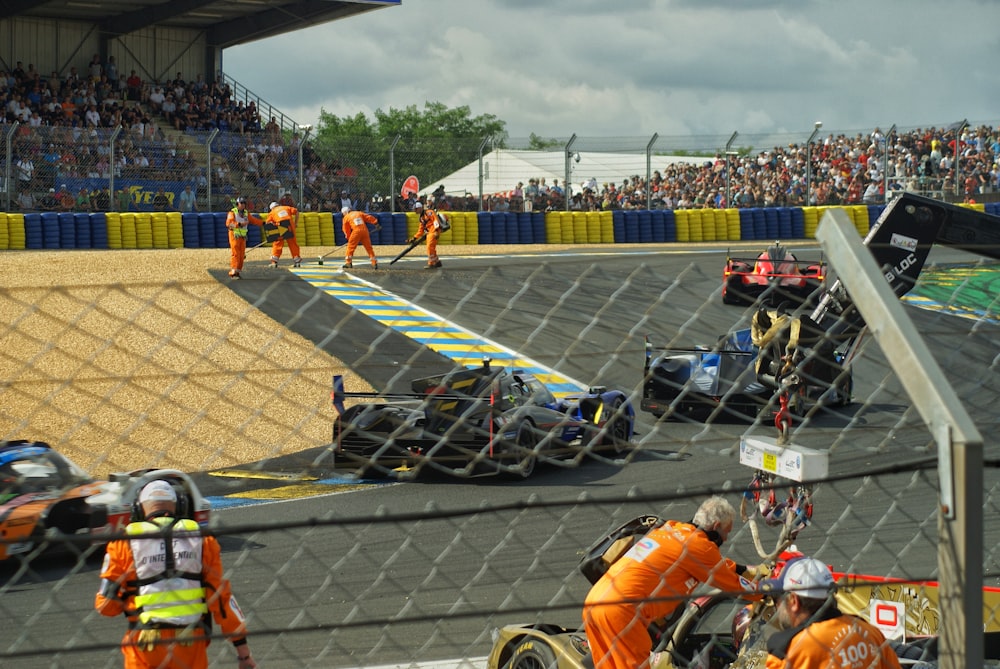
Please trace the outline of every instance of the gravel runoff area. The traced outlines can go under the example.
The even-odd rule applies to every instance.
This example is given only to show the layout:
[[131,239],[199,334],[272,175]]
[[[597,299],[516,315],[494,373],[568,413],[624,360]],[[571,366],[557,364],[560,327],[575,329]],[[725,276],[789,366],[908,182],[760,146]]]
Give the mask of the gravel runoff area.
[[[142,467],[169,467],[191,472],[225,468],[328,444],[333,414],[329,399],[331,374],[344,374],[347,388],[373,390],[341,362],[246,303],[208,272],[228,269],[228,249],[172,249],[168,250],[0,251],[3,274],[0,286],[0,438],[47,441],[96,477]],[[487,252],[482,246],[447,246],[443,255],[466,255]],[[308,264],[334,247],[305,247],[302,260]],[[247,261],[247,269],[265,272],[266,254]],[[403,247],[380,247],[379,256],[390,257]],[[490,252],[524,252],[525,248],[488,247]],[[335,251],[326,264],[340,266],[341,254]]]

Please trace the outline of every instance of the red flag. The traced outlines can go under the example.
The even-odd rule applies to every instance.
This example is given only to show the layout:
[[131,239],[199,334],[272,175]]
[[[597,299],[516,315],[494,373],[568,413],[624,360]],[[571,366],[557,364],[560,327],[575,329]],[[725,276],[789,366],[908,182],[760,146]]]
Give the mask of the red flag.
[[405,199],[411,195],[416,196],[419,190],[419,182],[416,176],[410,175],[404,182],[401,191],[401,196]]

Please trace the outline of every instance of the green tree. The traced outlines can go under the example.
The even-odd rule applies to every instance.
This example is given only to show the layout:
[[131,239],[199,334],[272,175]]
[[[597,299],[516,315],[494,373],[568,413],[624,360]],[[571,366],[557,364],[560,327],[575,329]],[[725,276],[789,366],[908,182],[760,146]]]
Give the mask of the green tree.
[[[501,146],[507,136],[505,123],[492,115],[473,116],[468,106],[450,109],[438,102],[426,102],[423,111],[412,105],[402,109],[376,110],[372,119],[361,113],[351,117],[339,117],[322,110],[312,146],[321,159],[341,172],[345,186],[358,191],[398,194],[402,183],[409,175],[416,175],[422,184],[429,184],[478,159],[479,148],[485,140],[492,139],[492,147]],[[390,184],[390,150],[394,151],[395,183]]]
[[547,151],[554,149],[560,149],[566,144],[566,140],[555,139],[553,138],[547,139],[537,135],[534,133],[530,133],[528,147],[531,150]]

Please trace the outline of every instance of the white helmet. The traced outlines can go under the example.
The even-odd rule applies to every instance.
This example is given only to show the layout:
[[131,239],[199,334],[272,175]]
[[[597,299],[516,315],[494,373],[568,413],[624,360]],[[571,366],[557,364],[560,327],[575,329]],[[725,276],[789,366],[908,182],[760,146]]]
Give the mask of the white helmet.
[[423,207],[423,204],[418,200],[413,204],[413,208],[414,210],[419,209]]
[[341,213],[344,215],[348,214],[350,211],[350,207],[346,206],[344,206],[343,208],[342,206]]
[[269,206],[269,211],[274,209],[274,208],[278,206],[278,204],[276,201],[272,201]]

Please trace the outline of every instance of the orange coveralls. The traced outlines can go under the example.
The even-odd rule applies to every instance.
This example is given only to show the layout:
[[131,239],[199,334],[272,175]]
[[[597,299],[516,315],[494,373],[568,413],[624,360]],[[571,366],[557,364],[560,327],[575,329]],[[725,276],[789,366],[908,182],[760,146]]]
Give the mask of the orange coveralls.
[[354,254],[359,244],[363,246],[369,257],[372,266],[378,266],[367,225],[378,225],[378,218],[365,212],[353,210],[343,216],[342,229],[348,243],[345,258],[345,263],[350,264]]
[[417,232],[417,236],[426,234],[427,267],[440,267],[441,264],[437,254],[437,244],[441,233],[436,210],[424,207],[419,217],[419,227]]
[[[265,222],[288,228],[292,230],[292,236],[287,239],[288,245],[293,256],[293,260],[297,265],[301,260],[300,249],[295,236],[299,213],[297,209],[291,206],[279,205],[269,212]],[[280,257],[286,240],[277,238],[272,244],[272,251],[271,260],[275,264]]]
[[246,255],[247,234],[248,224],[261,226],[264,222],[261,218],[250,212],[244,207],[243,212],[239,211],[238,207],[235,207],[228,212],[226,223],[228,231],[231,252],[230,265],[230,276],[238,276],[243,267]]
[[[137,573],[129,540],[116,540],[108,544],[101,573],[102,587],[95,597],[95,607],[100,614],[109,617],[125,614],[129,621],[129,628],[121,641],[125,669],[158,669],[165,668],[206,669],[208,665],[207,650],[210,641],[207,637],[176,644],[157,644],[150,651],[136,644],[141,630],[135,628],[137,621],[134,598],[137,593]],[[214,537],[204,536],[202,552],[202,583],[207,592],[207,604],[214,620],[236,646],[245,642],[246,631],[242,612],[231,591],[230,583],[223,575],[220,546]],[[161,641],[173,638],[176,632],[173,628],[159,630]],[[108,595],[105,585],[112,589],[116,583],[118,587],[116,595]]]
[[653,643],[647,628],[654,622],[669,616],[699,584],[704,583],[728,592],[747,594],[752,586],[737,575],[735,562],[723,558],[719,549],[703,531],[688,523],[669,521],[662,526],[653,529],[612,566],[591,589],[585,600],[583,618],[588,640],[596,669],[635,669],[648,666]]
[[803,629],[795,628],[775,633],[767,641],[766,669],[900,669],[900,662],[892,648],[878,629],[859,617],[844,614],[835,609],[828,614],[832,617],[811,623]]

